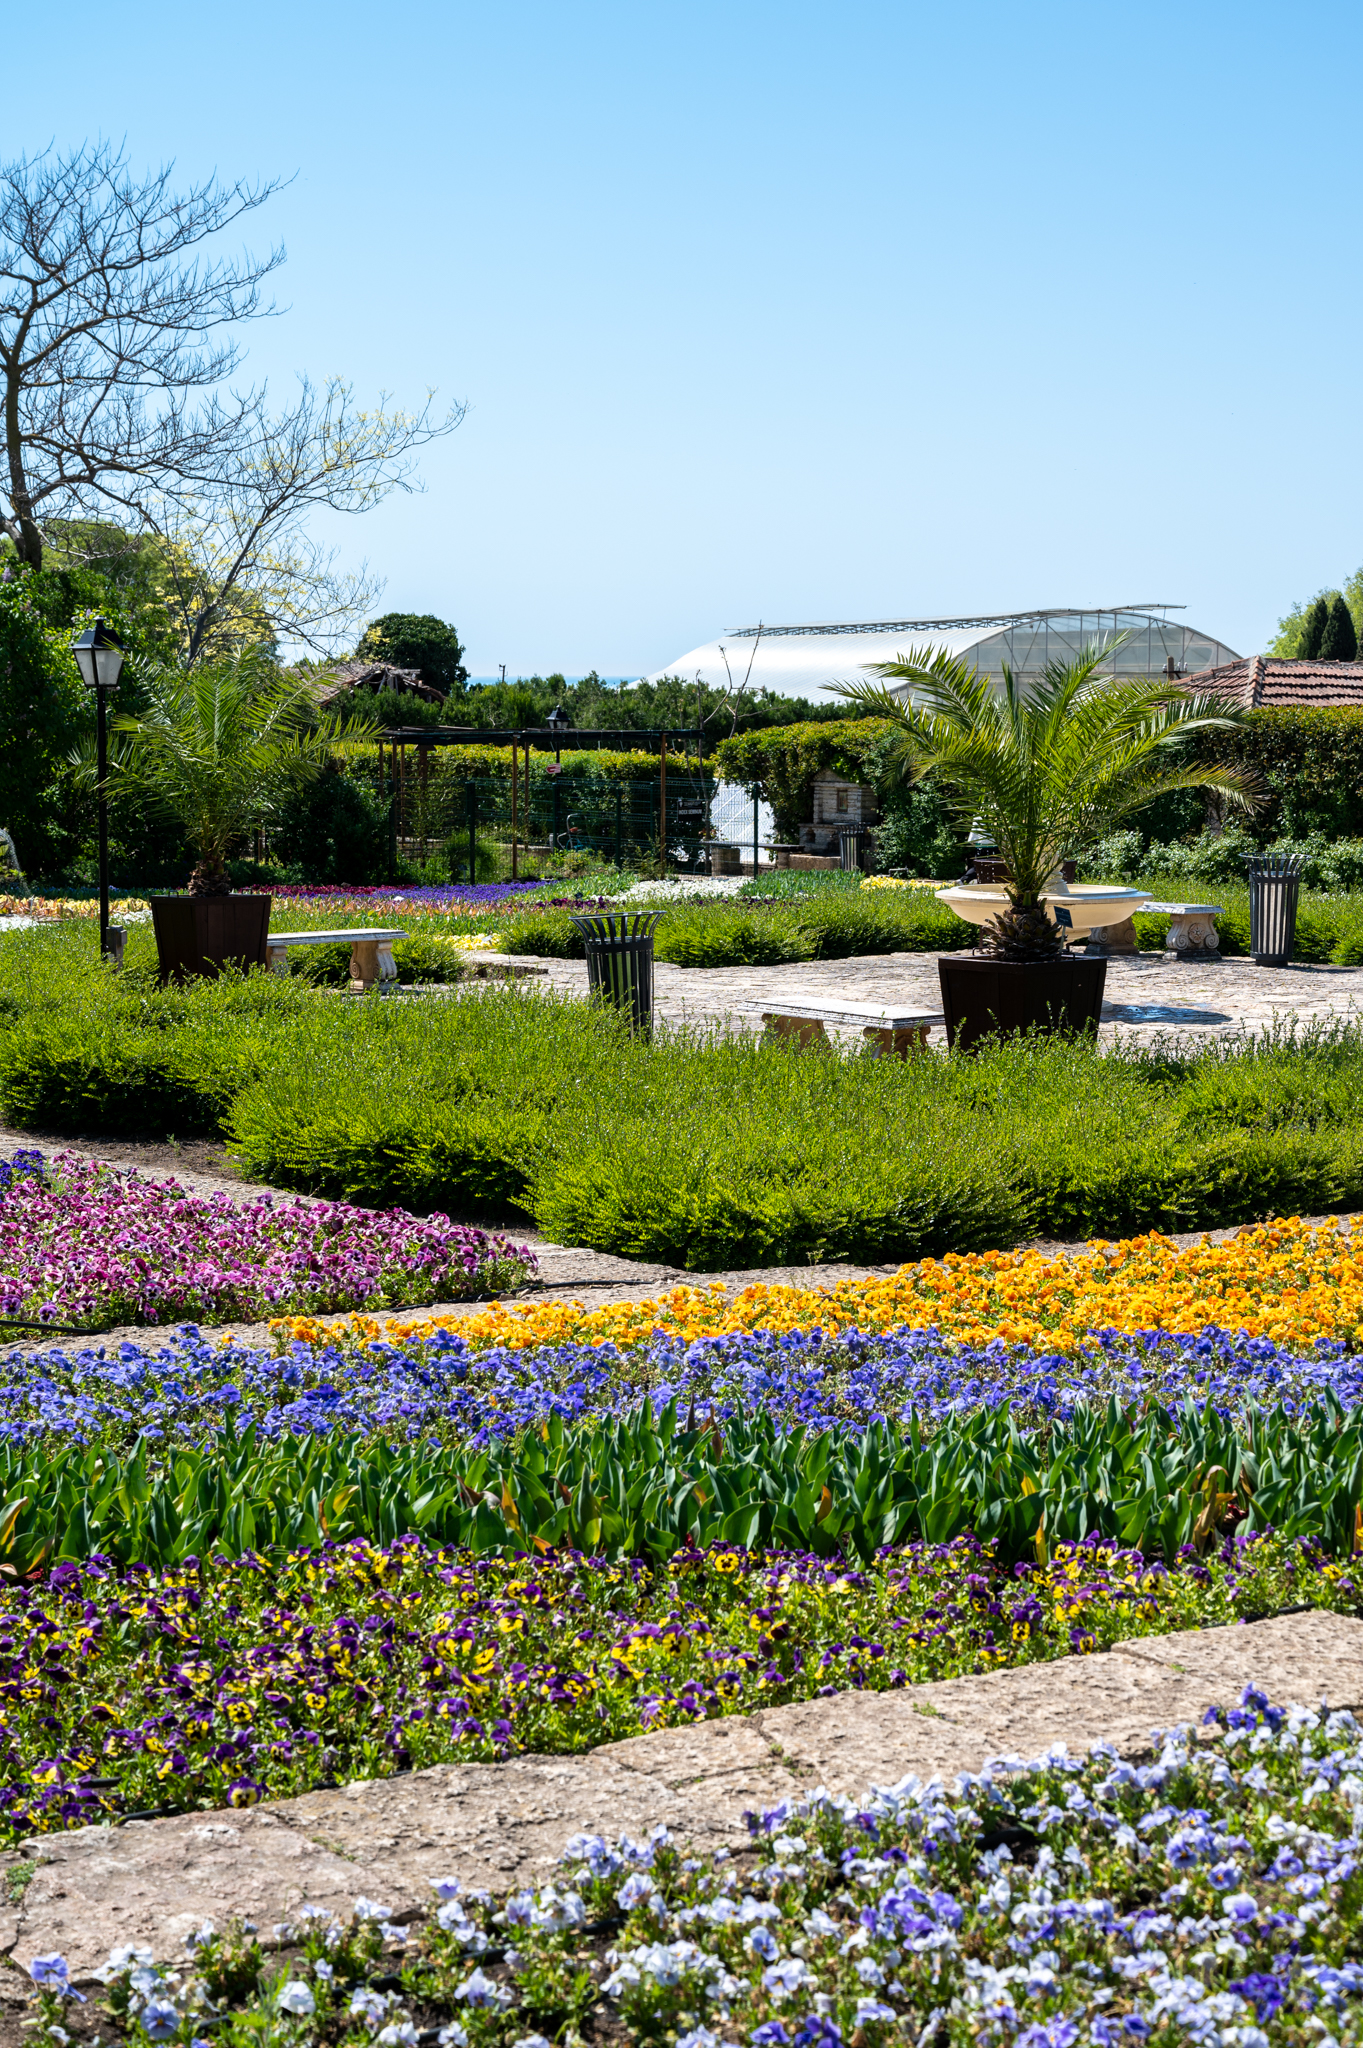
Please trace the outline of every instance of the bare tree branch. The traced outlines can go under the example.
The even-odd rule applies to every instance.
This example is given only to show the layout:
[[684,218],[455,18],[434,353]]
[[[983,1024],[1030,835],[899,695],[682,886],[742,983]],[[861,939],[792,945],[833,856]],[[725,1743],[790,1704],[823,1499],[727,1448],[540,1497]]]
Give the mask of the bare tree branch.
[[0,525],[25,563],[42,566],[42,519],[88,512],[92,493],[125,501],[130,485],[209,482],[260,422],[261,394],[219,395],[240,361],[238,342],[221,330],[274,310],[262,300],[262,284],[284,259],[279,246],[262,259],[206,260],[198,246],[264,204],[280,183],[220,185],[216,177],[178,194],[171,190],[172,164],[137,180],[127,170],[125,150],[100,141],[63,154],[52,149],[0,166],[0,377],[5,473]]
[[351,388],[335,378],[319,388],[303,377],[295,405],[273,418],[262,407],[210,479],[147,493],[130,486],[122,501],[166,545],[184,658],[188,662],[270,637],[325,650],[353,634],[357,622],[371,610],[382,586],[363,566],[351,574],[337,571],[334,552],[323,549],[304,531],[307,514],[319,507],[350,513],[367,511],[395,490],[414,490],[415,451],[458,425],[465,409],[457,405],[437,418],[431,394],[417,413],[356,406]]

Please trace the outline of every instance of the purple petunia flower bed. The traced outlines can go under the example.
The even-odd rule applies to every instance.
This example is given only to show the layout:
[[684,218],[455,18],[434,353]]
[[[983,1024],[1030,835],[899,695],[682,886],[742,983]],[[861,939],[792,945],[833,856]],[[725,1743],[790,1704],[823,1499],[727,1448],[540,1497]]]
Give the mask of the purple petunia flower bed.
[[492,1295],[514,1289],[536,1268],[534,1253],[504,1237],[454,1223],[442,1213],[419,1219],[398,1208],[380,1213],[343,1203],[277,1200],[269,1195],[238,1204],[222,1194],[198,1196],[173,1181],[151,1182],[66,1153],[50,1160],[31,1150],[0,1166],[0,1315],[12,1322],[100,1327],[206,1320],[251,1320],[283,1314],[430,1304]]

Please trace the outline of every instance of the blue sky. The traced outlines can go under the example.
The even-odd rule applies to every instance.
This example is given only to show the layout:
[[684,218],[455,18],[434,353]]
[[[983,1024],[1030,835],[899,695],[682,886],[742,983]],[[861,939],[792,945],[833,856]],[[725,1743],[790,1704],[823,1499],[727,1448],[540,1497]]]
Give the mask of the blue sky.
[[297,175],[252,231],[285,242],[284,318],[251,331],[249,366],[283,390],[302,368],[409,402],[430,386],[470,407],[463,427],[423,459],[426,492],[335,527],[335,540],[388,577],[383,608],[433,611],[458,625],[475,671],[645,673],[724,628],[754,621],[938,616],[1030,606],[1182,601],[1186,618],[1246,653],[1261,648],[1287,604],[1362,562],[1359,245],[1363,10],[1336,4],[857,4],[521,4],[276,4],[118,9],[75,1],[59,19],[20,9],[6,24],[5,154],[112,133],[140,165],[175,157],[185,175]]

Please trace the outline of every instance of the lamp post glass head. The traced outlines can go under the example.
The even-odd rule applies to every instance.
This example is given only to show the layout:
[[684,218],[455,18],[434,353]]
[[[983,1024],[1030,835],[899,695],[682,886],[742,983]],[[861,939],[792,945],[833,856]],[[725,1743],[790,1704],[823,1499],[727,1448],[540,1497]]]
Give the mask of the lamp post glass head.
[[73,651],[84,681],[92,689],[112,689],[116,683],[124,660],[124,650],[121,640],[101,618],[97,620],[73,642]]
[[558,731],[565,730],[570,727],[571,721],[563,706],[558,706],[548,715],[547,722],[548,726]]

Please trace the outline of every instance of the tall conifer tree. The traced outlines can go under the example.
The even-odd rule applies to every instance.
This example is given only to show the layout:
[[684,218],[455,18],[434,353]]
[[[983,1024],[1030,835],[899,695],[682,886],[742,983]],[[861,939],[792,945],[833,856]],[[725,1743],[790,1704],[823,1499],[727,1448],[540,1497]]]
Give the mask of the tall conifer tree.
[[1328,661],[1353,662],[1356,658],[1358,650],[1357,636],[1352,617],[1344,598],[1337,594],[1330,603],[1324,631],[1321,637],[1317,658]]
[[1321,596],[1314,600],[1305,613],[1301,632],[1294,659],[1318,659],[1329,615],[1329,609],[1325,597]]

